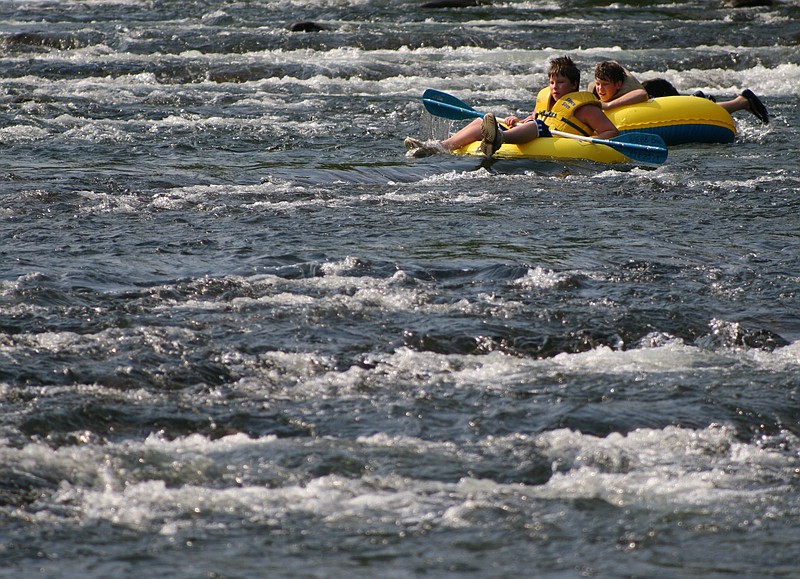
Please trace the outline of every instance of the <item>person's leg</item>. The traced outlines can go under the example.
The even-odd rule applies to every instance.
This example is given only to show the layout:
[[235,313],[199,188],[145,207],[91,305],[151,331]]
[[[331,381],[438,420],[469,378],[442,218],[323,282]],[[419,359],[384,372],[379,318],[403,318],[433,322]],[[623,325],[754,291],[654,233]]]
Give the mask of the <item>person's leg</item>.
[[740,110],[747,110],[757,117],[763,124],[768,124],[769,120],[769,115],[765,106],[762,102],[750,89],[746,89],[738,96],[731,100],[719,103],[724,108],[730,113]]
[[512,144],[521,144],[526,143],[538,137],[539,133],[537,123],[530,121],[525,123],[520,123],[516,125],[508,130],[503,132],[503,141]]
[[733,113],[740,110],[749,110],[749,104],[747,99],[742,96],[738,96],[733,99],[716,103],[721,106],[727,111],[732,114]]
[[440,153],[451,152],[470,143],[482,140],[481,127],[482,119],[476,117],[476,119],[446,139],[442,141],[433,140],[423,141],[408,136],[404,141],[408,156],[418,158],[425,157]]
[[450,151],[458,149],[468,144],[482,139],[481,132],[482,118],[476,118],[476,119],[440,143],[444,148]]
[[536,139],[539,135],[538,123],[530,121],[523,123],[519,123],[504,131],[501,131],[494,116],[490,113],[483,118],[481,129],[482,142],[481,145],[481,150],[485,155],[490,157],[501,147],[503,143],[516,144],[522,144]]
[[482,141],[480,147],[481,151],[485,156],[490,157],[503,145],[503,134],[493,114],[488,112],[483,118],[481,126],[481,131]]
[[[482,128],[483,120],[478,118],[441,143],[443,147],[451,151],[462,147],[472,142],[476,141],[483,140]],[[528,122],[526,123],[520,123],[506,130],[502,131],[502,140],[507,143],[518,144],[527,142],[539,136],[536,122]]]
[[[404,142],[410,157],[424,157],[448,151],[453,151],[473,142],[486,140],[482,130],[484,119],[477,118],[443,141],[422,141],[409,137]],[[497,127],[497,132],[492,132],[490,143],[494,143],[492,154],[504,142],[515,144],[525,143],[534,139],[538,136],[538,127],[536,122],[521,123],[502,132]],[[487,116],[498,126],[490,112]],[[487,129],[492,123],[486,122]]]

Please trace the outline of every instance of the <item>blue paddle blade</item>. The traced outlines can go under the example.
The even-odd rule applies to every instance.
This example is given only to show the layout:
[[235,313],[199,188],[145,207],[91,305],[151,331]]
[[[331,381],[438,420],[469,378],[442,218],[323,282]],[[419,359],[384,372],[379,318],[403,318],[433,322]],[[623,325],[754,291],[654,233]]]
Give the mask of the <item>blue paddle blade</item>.
[[660,164],[664,163],[667,159],[668,153],[664,140],[659,136],[654,134],[639,132],[628,132],[608,140],[607,144],[627,156],[633,160],[647,163]]
[[461,120],[485,116],[459,99],[449,94],[433,89],[426,89],[423,94],[422,100],[427,111],[432,115],[445,118],[452,120]]
[[663,139],[658,135],[652,133],[640,132],[623,132],[618,136],[609,140],[634,144],[646,147],[651,147],[659,149],[665,149],[666,145]]

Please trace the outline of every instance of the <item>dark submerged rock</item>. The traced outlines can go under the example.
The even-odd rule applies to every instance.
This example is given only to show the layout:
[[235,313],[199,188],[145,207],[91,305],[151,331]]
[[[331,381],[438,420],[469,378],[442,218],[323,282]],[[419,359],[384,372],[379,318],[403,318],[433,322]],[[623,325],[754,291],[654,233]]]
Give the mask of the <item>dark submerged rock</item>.
[[483,6],[492,4],[492,0],[435,0],[421,4],[423,8],[458,8]]
[[293,32],[317,32],[327,30],[328,28],[320,24],[310,21],[305,21],[301,22],[297,22],[290,25],[289,30]]
[[757,7],[772,6],[775,4],[774,0],[724,0],[722,4],[724,7],[737,8]]
[[39,46],[53,48],[61,50],[72,49],[81,47],[84,43],[70,35],[62,36],[44,33],[34,32],[22,32],[13,34],[5,38],[5,45],[12,45]]

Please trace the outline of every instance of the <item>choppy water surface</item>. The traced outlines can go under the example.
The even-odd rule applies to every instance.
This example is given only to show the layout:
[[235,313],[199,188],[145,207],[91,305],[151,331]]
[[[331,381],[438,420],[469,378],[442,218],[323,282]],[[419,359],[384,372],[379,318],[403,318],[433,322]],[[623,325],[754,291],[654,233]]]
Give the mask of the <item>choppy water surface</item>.
[[[797,94],[800,89],[800,6],[795,0],[748,8],[716,3],[510,2],[459,8],[424,7],[420,1],[142,2],[5,2],[0,5],[0,400],[0,576],[353,577],[795,576],[800,555],[800,316],[800,168]],[[699,90],[727,99],[749,87],[762,96],[774,119],[767,127],[745,112],[735,113],[739,134],[734,144],[672,147],[668,162],[656,168],[449,157],[406,159],[401,139],[452,130],[422,114],[420,93],[432,86],[499,114],[527,111],[545,79],[548,58],[571,54],[589,79],[596,61],[616,57],[644,79],[662,75],[687,94]],[[315,31],[292,31],[301,22],[314,22]]]

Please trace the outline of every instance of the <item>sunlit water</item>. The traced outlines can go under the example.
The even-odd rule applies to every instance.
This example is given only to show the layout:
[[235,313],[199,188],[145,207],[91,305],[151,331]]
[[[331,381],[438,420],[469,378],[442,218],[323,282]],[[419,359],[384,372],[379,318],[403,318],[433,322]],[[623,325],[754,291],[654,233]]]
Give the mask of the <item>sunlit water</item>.
[[[464,8],[423,8],[421,2],[131,2],[5,2],[0,5],[0,228],[0,576],[81,577],[674,577],[795,577],[800,553],[800,324],[799,117],[800,62],[797,1],[740,9],[709,2],[668,3],[512,2]],[[666,164],[655,168],[441,156],[408,160],[401,140],[455,129],[424,115],[419,95],[428,87],[449,91],[484,111],[529,113],[535,91],[545,84],[548,58],[571,54],[589,79],[596,61],[615,57],[643,78],[666,77],[685,93],[702,90],[723,100],[751,87],[773,114],[767,127],[745,112],[735,113],[739,134],[734,144],[674,147]],[[299,22],[314,22],[321,31],[292,32]]]

